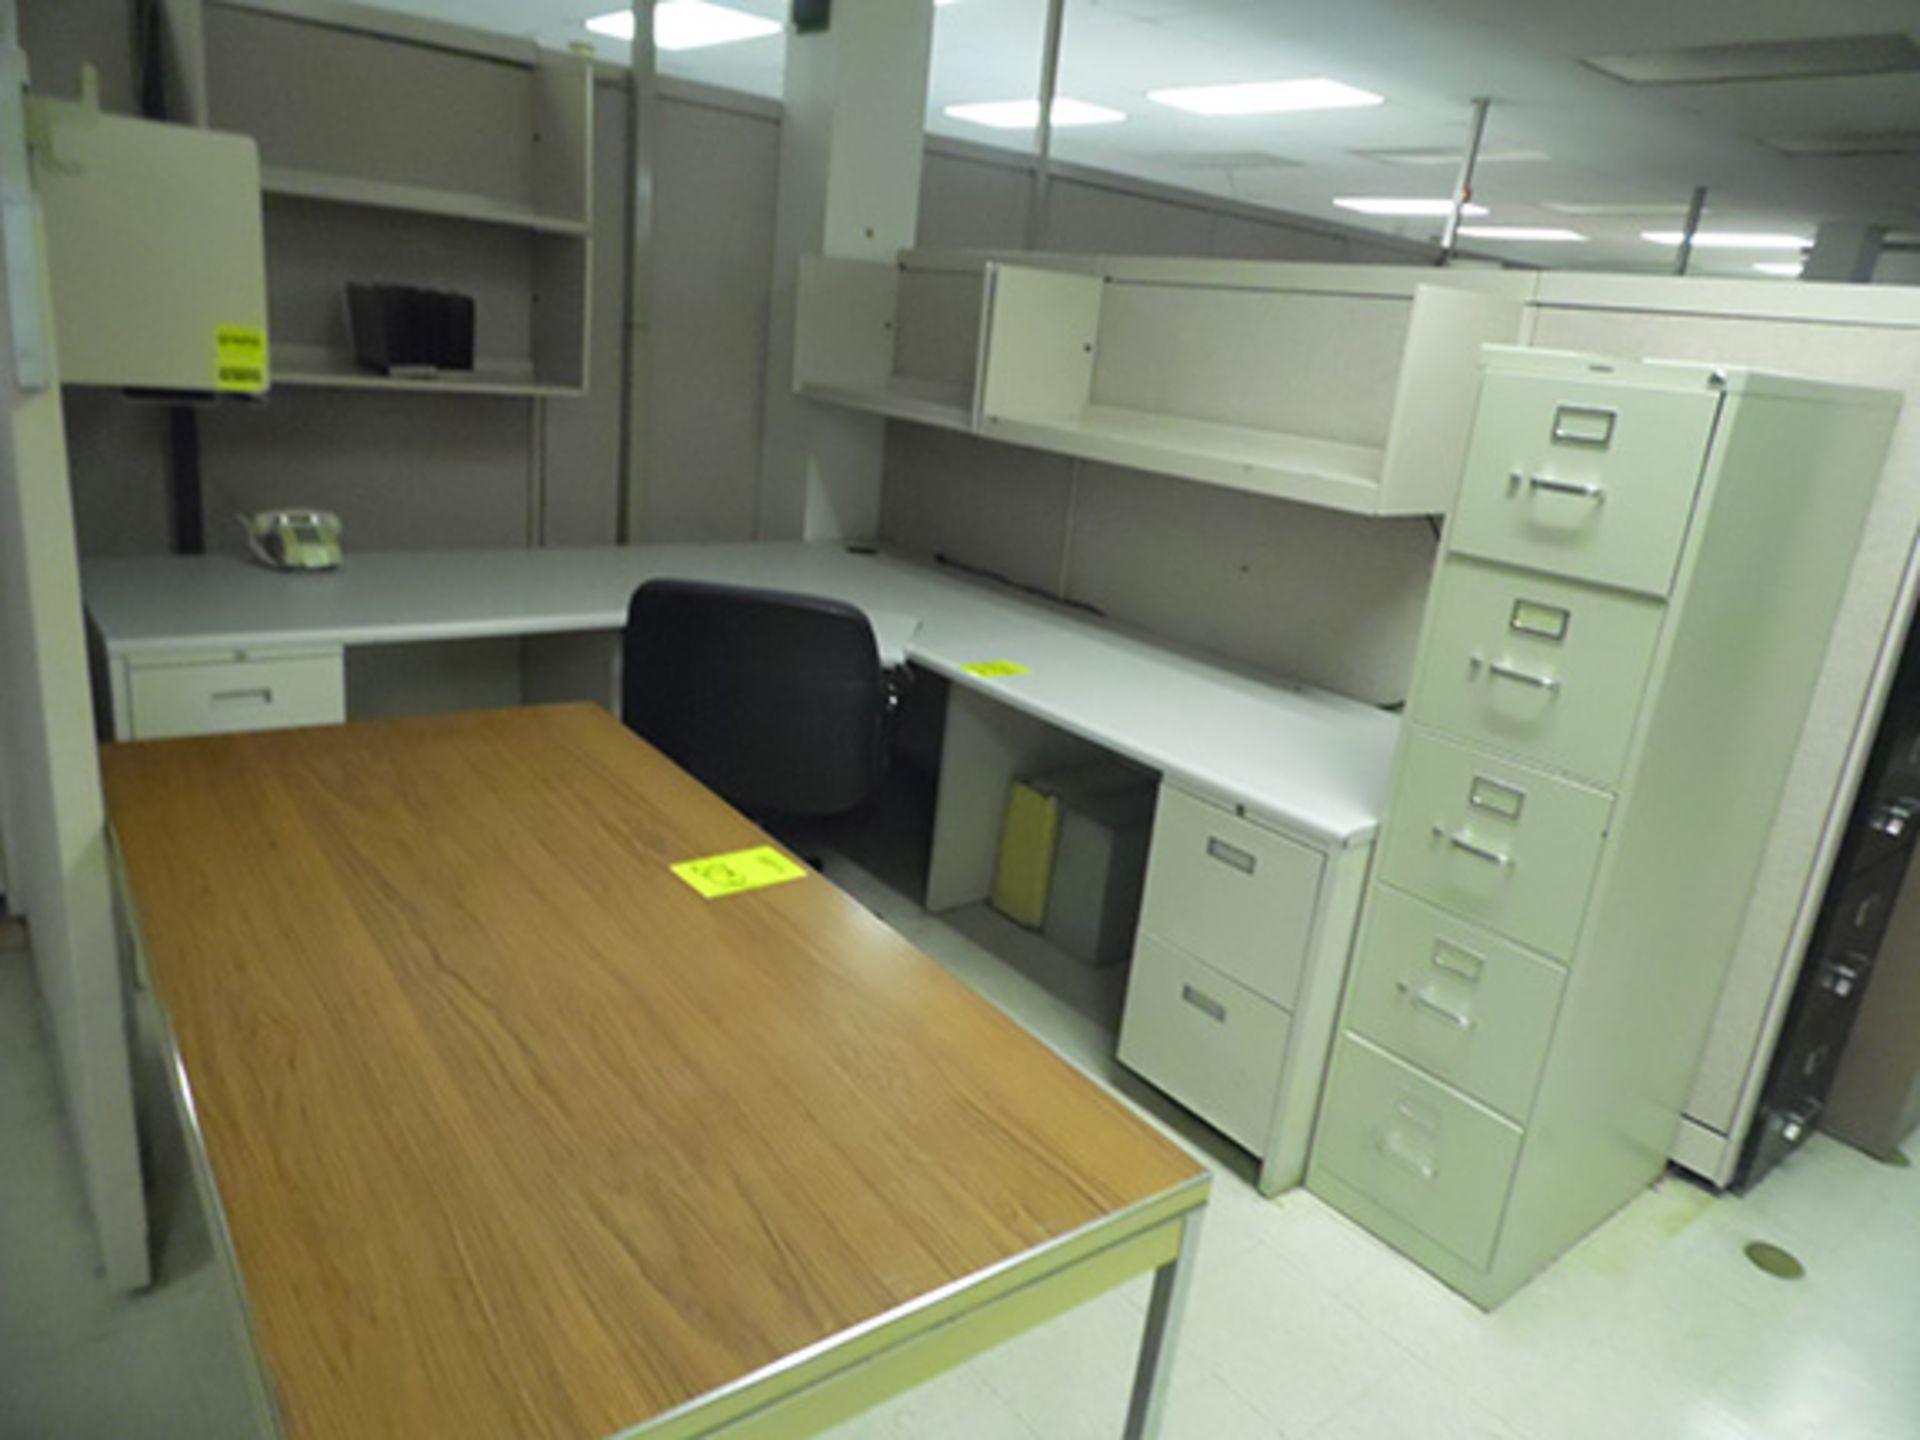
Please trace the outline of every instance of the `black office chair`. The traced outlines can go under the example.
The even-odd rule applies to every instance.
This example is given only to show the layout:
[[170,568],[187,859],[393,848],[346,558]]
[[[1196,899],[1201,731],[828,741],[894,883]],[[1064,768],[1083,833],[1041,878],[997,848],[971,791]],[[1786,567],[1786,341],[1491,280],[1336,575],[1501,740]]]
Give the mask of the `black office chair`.
[[885,774],[898,681],[881,666],[873,630],[862,612],[839,601],[806,595],[683,580],[654,580],[640,586],[631,600],[623,638],[623,722],[732,804],[760,821],[829,816],[852,810],[872,794]]

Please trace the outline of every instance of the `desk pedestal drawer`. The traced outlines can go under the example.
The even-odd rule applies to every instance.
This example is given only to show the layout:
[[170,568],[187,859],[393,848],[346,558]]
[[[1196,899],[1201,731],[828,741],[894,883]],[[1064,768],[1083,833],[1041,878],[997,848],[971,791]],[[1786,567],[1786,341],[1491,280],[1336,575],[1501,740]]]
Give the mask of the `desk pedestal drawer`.
[[1287,1046],[1291,1015],[1213,968],[1143,931],[1139,936],[1134,954],[1119,1045],[1120,1060],[1242,1145],[1259,1154],[1265,1150]]
[[200,663],[162,664],[131,667],[128,679],[133,739],[147,739],[273,729],[343,722],[346,716],[343,661],[338,651],[294,656],[264,656]]
[[1488,933],[1381,885],[1371,894],[1365,931],[1356,959],[1346,1015],[1347,1024],[1368,1039],[1515,1120],[1524,1124],[1548,1049],[1563,984],[1561,969]]
[[1297,993],[1315,909],[1323,857],[1314,850],[1163,783],[1156,812],[1141,917],[1141,930],[1150,930],[1281,1006],[1292,1007]]
[[1475,1267],[1485,1268],[1490,1260],[1521,1143],[1521,1130],[1349,1033],[1339,1039],[1316,1142],[1316,1163],[1394,1215]]

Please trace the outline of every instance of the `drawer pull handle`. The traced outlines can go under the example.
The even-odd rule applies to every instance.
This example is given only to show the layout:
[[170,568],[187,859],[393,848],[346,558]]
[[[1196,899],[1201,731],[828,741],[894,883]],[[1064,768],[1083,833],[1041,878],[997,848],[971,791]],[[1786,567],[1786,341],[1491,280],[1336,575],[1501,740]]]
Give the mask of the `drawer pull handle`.
[[1541,475],[1524,476],[1519,472],[1513,472],[1510,476],[1510,485],[1517,490],[1523,481],[1529,490],[1593,500],[1596,504],[1603,503],[1606,497],[1605,487],[1596,483],[1565,481]]
[[1484,971],[1486,960],[1484,956],[1447,940],[1442,939],[1436,941],[1430,960],[1431,966],[1474,984],[1478,984]]
[[1205,850],[1210,857],[1250,876],[1256,872],[1256,858],[1252,853],[1215,837],[1209,837]]
[[1416,989],[1406,981],[1399,981],[1396,986],[1411,1004],[1444,1019],[1463,1032],[1473,1029],[1475,1022],[1472,1017],[1440,1003],[1424,990]]
[[1190,985],[1182,984],[1181,999],[1218,1023],[1225,1023],[1227,1016],[1226,1006]]
[[1432,1182],[1438,1177],[1438,1166],[1431,1161],[1414,1153],[1399,1136],[1396,1132],[1389,1131],[1380,1136],[1379,1149],[1386,1158],[1417,1175],[1422,1180]]
[[1485,667],[1490,676],[1498,677],[1548,692],[1557,692],[1561,686],[1559,678],[1522,669],[1502,660],[1486,661],[1482,655],[1476,654],[1472,656],[1472,668]]
[[273,701],[273,691],[271,687],[254,687],[211,692],[210,700],[215,704],[226,704],[252,701],[264,705],[271,705]]
[[1459,834],[1447,830],[1444,826],[1437,824],[1433,827],[1435,837],[1444,839],[1452,848],[1501,868],[1510,868],[1514,863],[1512,857],[1506,854],[1481,845]]

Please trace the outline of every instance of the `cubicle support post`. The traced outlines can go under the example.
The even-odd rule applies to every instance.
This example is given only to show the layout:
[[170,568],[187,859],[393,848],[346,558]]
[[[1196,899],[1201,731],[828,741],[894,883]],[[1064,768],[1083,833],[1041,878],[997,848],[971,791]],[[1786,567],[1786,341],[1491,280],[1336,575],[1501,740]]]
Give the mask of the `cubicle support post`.
[[761,467],[756,507],[757,539],[871,539],[877,531],[884,424],[878,419],[817,406],[794,394],[795,311],[800,259],[812,255],[888,261],[915,243],[934,0],[838,0],[827,31],[789,36],[786,62]]

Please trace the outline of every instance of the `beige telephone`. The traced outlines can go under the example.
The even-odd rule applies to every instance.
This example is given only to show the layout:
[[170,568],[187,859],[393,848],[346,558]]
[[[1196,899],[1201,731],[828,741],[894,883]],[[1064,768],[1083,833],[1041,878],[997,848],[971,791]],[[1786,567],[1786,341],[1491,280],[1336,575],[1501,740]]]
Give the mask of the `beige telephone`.
[[301,509],[266,510],[250,516],[237,516],[246,532],[250,551],[261,563],[278,570],[329,570],[340,566],[342,559],[340,540],[342,526],[339,517],[329,512]]

